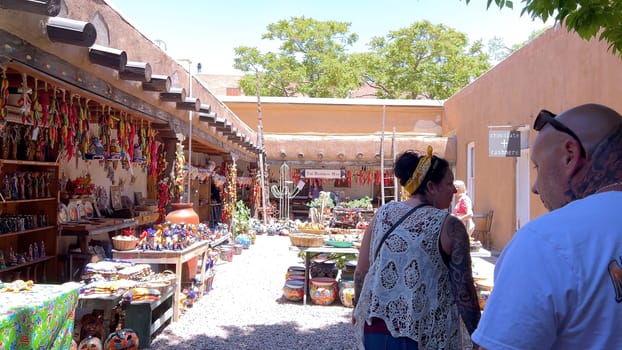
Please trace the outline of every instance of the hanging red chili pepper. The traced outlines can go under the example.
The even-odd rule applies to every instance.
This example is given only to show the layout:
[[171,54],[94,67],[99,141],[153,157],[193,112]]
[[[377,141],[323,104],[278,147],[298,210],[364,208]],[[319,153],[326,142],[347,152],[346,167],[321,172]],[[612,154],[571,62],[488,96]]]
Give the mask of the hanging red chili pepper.
[[130,123],[128,139],[128,151],[130,160],[133,161],[134,159],[134,145],[136,134],[136,126],[134,122]]
[[0,121],[4,121],[8,114],[8,109],[7,107],[9,95],[9,89],[8,91],[9,84],[8,80],[6,76],[6,70],[2,70],[2,80],[0,83]]
[[386,170],[385,169],[384,178],[384,184],[385,186],[389,186],[391,185],[391,181],[389,172]]
[[370,170],[367,171],[367,176],[366,183],[368,184],[372,184],[372,171]]
[[374,184],[376,185],[380,185],[381,180],[380,177],[380,171],[374,171]]
[[363,185],[364,181],[364,172],[362,168],[361,168],[358,173],[358,181],[359,185]]
[[152,176],[156,176],[157,174],[157,158],[158,160],[157,148],[156,139],[155,141],[156,132],[153,128],[149,128],[150,149],[152,154],[151,153],[150,174]]
[[31,106],[33,113],[38,113],[38,109],[37,106],[39,105],[41,109],[42,116],[41,120],[41,124],[45,127],[49,126],[50,118],[50,108],[51,103],[50,99],[50,95],[47,91],[43,91],[40,95],[36,88],[33,97],[33,103]]
[[347,186],[350,187],[351,187],[352,173],[352,171],[351,170],[347,170],[346,172]]
[[300,171],[299,169],[295,169],[294,172],[293,178],[295,183],[298,183],[300,179]]

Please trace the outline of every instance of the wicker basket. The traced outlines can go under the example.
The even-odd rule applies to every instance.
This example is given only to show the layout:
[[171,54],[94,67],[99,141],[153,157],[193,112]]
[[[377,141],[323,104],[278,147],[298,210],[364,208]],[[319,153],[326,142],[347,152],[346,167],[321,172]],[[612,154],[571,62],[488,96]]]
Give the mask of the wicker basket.
[[297,230],[301,233],[308,234],[322,235],[327,233],[327,231],[323,229],[299,229]]
[[138,238],[134,237],[131,239],[127,239],[126,237],[122,236],[113,236],[112,239],[113,246],[115,250],[123,251],[135,249],[138,242]]
[[324,241],[322,235],[308,234],[290,234],[289,237],[292,245],[300,247],[319,247],[323,246]]

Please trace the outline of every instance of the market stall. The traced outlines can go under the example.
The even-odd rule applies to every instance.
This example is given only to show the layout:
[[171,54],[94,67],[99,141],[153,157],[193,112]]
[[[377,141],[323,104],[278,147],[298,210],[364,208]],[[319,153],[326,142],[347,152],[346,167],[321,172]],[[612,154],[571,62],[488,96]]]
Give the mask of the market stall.
[[0,288],[0,349],[67,349],[71,347],[74,323],[74,313],[78,300],[79,283],[68,283],[60,285],[35,284],[29,287],[22,280],[21,283],[7,284]]
[[[176,251],[156,251],[144,250],[113,251],[113,257],[116,259],[130,260],[136,263],[152,264],[156,265],[165,264],[173,264],[175,267],[175,272],[176,280],[175,285],[173,313],[173,320],[177,321],[180,316],[179,302],[182,289],[182,265],[190,260],[199,256],[201,262],[207,262],[207,253],[209,246],[209,241],[199,241],[182,250]],[[200,270],[198,277],[199,284],[203,285],[205,278],[205,264],[201,263]]]

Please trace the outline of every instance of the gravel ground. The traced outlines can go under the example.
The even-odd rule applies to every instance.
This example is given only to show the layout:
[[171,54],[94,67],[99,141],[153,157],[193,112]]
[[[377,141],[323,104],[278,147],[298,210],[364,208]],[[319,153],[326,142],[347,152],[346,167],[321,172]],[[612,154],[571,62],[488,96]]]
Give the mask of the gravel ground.
[[255,244],[240,255],[235,255],[231,263],[222,263],[217,266],[212,290],[201,298],[176,322],[170,324],[153,340],[150,349],[312,349],[333,350],[355,349],[351,319],[351,309],[344,307],[337,301],[332,306],[304,305],[300,302],[290,302],[282,299],[282,290],[287,269],[290,265],[302,264],[302,260],[297,257],[297,252],[290,250],[290,241],[288,237],[259,235]]

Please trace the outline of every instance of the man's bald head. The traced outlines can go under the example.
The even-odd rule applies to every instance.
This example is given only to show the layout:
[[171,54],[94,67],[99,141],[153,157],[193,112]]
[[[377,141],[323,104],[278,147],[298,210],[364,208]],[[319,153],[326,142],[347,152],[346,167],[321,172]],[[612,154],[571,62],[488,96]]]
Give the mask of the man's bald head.
[[[550,122],[541,127],[533,145],[532,159],[538,174],[531,190],[538,195],[549,210],[554,210],[570,202],[598,192],[606,186],[622,181],[622,116],[611,108],[597,104],[585,104],[566,110],[554,118],[571,132],[565,131]],[[581,145],[585,150],[587,154],[581,153]],[[572,137],[571,133],[575,133],[578,139]]]
[[589,155],[593,152],[596,146],[612,132],[622,125],[622,116],[614,110],[606,106],[598,104],[585,104],[566,110],[558,115],[557,119],[563,123],[576,133]]

